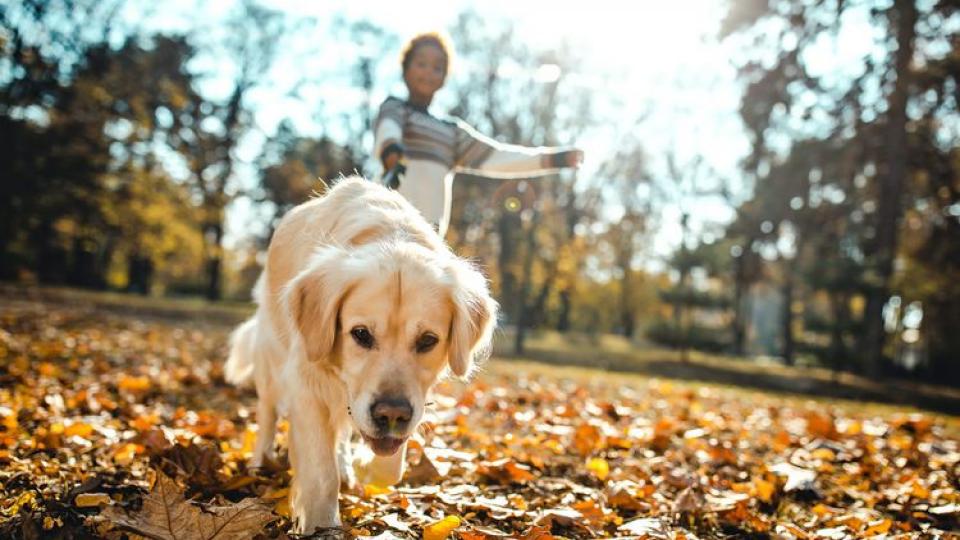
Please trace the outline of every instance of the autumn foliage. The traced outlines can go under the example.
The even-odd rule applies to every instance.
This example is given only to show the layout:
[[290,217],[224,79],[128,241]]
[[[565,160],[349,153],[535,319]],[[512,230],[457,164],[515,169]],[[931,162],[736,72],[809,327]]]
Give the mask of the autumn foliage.
[[[725,537],[782,538],[915,537],[960,528],[960,448],[947,419],[926,415],[868,410],[709,387],[594,373],[553,375],[545,368],[493,363],[487,373],[471,384],[441,383],[430,419],[409,450],[410,466],[400,487],[361,486],[340,496],[346,535],[392,538],[529,539],[616,537],[669,539]],[[245,465],[255,438],[254,395],[225,386],[221,374],[228,326],[210,323],[117,316],[80,307],[11,301],[0,310],[0,537],[284,538],[289,525],[288,487],[291,472],[281,464],[268,471],[253,472]]]

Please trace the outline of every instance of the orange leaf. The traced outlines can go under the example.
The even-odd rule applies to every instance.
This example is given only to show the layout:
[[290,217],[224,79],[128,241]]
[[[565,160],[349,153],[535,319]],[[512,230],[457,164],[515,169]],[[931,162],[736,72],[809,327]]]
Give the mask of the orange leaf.
[[892,526],[892,521],[889,519],[884,519],[869,523],[867,528],[860,534],[865,537],[884,534],[888,532]]
[[837,433],[833,418],[830,416],[817,412],[812,411],[807,414],[807,430],[811,435],[824,438],[837,438]]
[[84,438],[89,437],[93,432],[93,427],[90,425],[82,422],[78,422],[67,426],[64,431],[64,435],[68,437],[77,436]]
[[589,424],[585,424],[578,427],[575,432],[573,443],[574,447],[579,454],[583,456],[587,456],[603,446],[602,436],[603,436],[598,427]]
[[118,389],[131,392],[145,392],[151,388],[151,382],[149,378],[145,376],[135,376],[121,375],[118,385]]

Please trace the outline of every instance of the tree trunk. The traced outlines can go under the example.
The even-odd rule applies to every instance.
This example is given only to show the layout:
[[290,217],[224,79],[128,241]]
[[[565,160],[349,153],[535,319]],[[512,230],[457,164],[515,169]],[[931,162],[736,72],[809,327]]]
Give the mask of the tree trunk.
[[558,332],[566,332],[570,330],[571,296],[571,287],[566,287],[559,292],[560,311],[559,312],[556,328]]
[[635,322],[634,311],[632,300],[633,294],[631,281],[629,257],[622,255],[620,264],[622,268],[623,276],[621,280],[620,317],[620,321],[623,335],[629,339],[633,339]]
[[[788,268],[785,273],[782,289],[783,300],[782,319],[782,355],[786,364],[792,366],[795,362],[795,346],[793,330],[793,301],[794,287],[793,272]],[[793,261],[786,261],[788,266],[792,266]]]
[[906,111],[910,81],[909,70],[914,55],[917,14],[915,0],[895,0],[891,14],[895,20],[897,50],[895,60],[896,83],[888,99],[887,127],[885,155],[886,159],[879,176],[879,195],[876,227],[876,250],[872,259],[876,274],[876,282],[870,290],[865,312],[864,370],[868,375],[877,376],[881,373],[886,336],[882,312],[890,293],[890,287],[897,247],[897,230],[902,211],[901,202],[904,181],[907,174],[907,120]]
[[129,256],[128,263],[127,291],[145,296],[149,294],[152,287],[152,280],[154,268],[152,260],[147,256],[142,256],[138,250]]
[[511,268],[516,252],[515,232],[519,229],[520,224],[517,214],[503,211],[497,224],[500,243],[498,257],[498,271],[500,275],[500,297],[504,313],[516,314],[516,278]]
[[831,333],[829,349],[829,356],[831,368],[835,370],[840,370],[846,368],[845,361],[847,352],[843,339],[844,330],[849,324],[850,317],[849,310],[849,299],[845,293],[834,293],[830,295],[831,306],[833,314],[833,324],[831,329]]
[[744,258],[748,255],[743,251],[739,257],[734,257],[733,263],[734,267],[734,287],[732,303],[734,312],[732,324],[732,353],[741,357],[745,351],[746,325],[746,318],[750,311],[744,305],[747,286],[745,276],[745,265]]
[[65,251],[56,241],[57,235],[53,228],[52,220],[43,219],[37,228],[30,232],[32,245],[39,246],[35,265],[40,283],[63,283],[66,279],[67,259]]
[[516,331],[514,349],[515,355],[522,355],[524,351],[524,345],[529,318],[527,300],[532,284],[532,269],[536,247],[536,230],[539,220],[539,212],[535,211],[527,230],[526,241],[526,250],[523,267],[521,284],[517,302]]
[[220,300],[222,295],[221,287],[222,259],[222,239],[223,231],[222,222],[218,223],[209,223],[206,228],[207,256],[206,266],[207,278],[207,283],[206,298],[211,301]]
[[[679,340],[680,358],[681,362],[686,363],[689,361],[689,351],[690,325],[688,309],[689,297],[691,292],[685,288],[688,272],[687,264],[685,261],[680,268],[678,287],[678,294],[675,302],[673,315],[676,329]],[[680,248],[685,252],[685,247]]]
[[551,273],[545,280],[540,289],[532,306],[530,320],[531,325],[536,326],[540,325],[544,323],[544,315],[546,311],[546,302],[552,290],[552,286],[556,276],[556,266],[554,263],[554,269]]

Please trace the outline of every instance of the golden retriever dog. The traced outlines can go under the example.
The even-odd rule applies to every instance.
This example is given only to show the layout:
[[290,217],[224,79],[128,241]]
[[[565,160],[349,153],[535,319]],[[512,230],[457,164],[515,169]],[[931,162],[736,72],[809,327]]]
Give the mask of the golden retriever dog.
[[[344,179],[323,196],[297,206],[283,218],[272,239],[265,267],[253,292],[258,307],[254,316],[234,330],[225,371],[226,380],[239,385],[253,381],[258,395],[257,418],[259,429],[251,466],[258,467],[272,456],[277,414],[289,417],[289,456],[293,470],[291,506],[296,532],[311,533],[317,528],[340,527],[338,496],[341,482],[350,486],[356,481],[386,485],[398,482],[403,474],[406,443],[421,419],[430,389],[445,372],[466,378],[489,347],[497,310],[484,277],[466,261],[455,256],[426,221],[402,196],[361,178]],[[371,449],[366,460],[352,461],[349,450],[353,429]]]

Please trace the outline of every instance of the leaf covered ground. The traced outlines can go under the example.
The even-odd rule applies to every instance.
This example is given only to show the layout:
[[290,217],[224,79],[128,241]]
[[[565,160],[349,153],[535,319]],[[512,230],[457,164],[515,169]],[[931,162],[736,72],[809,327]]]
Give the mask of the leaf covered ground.
[[[392,487],[366,486],[340,496],[345,535],[387,538],[532,539],[622,537],[665,539],[733,537],[818,538],[952,536],[960,527],[960,446],[948,419],[934,415],[852,407],[628,376],[554,374],[549,370],[497,363],[471,384],[441,383],[427,424],[409,450],[410,465],[403,485]],[[221,372],[229,327],[222,324],[116,315],[77,306],[1,300],[0,307],[0,537],[284,538],[290,524],[287,500],[290,472],[281,465],[274,470],[254,473],[245,466],[255,437],[254,394],[225,385]],[[286,441],[281,425],[281,455]]]

